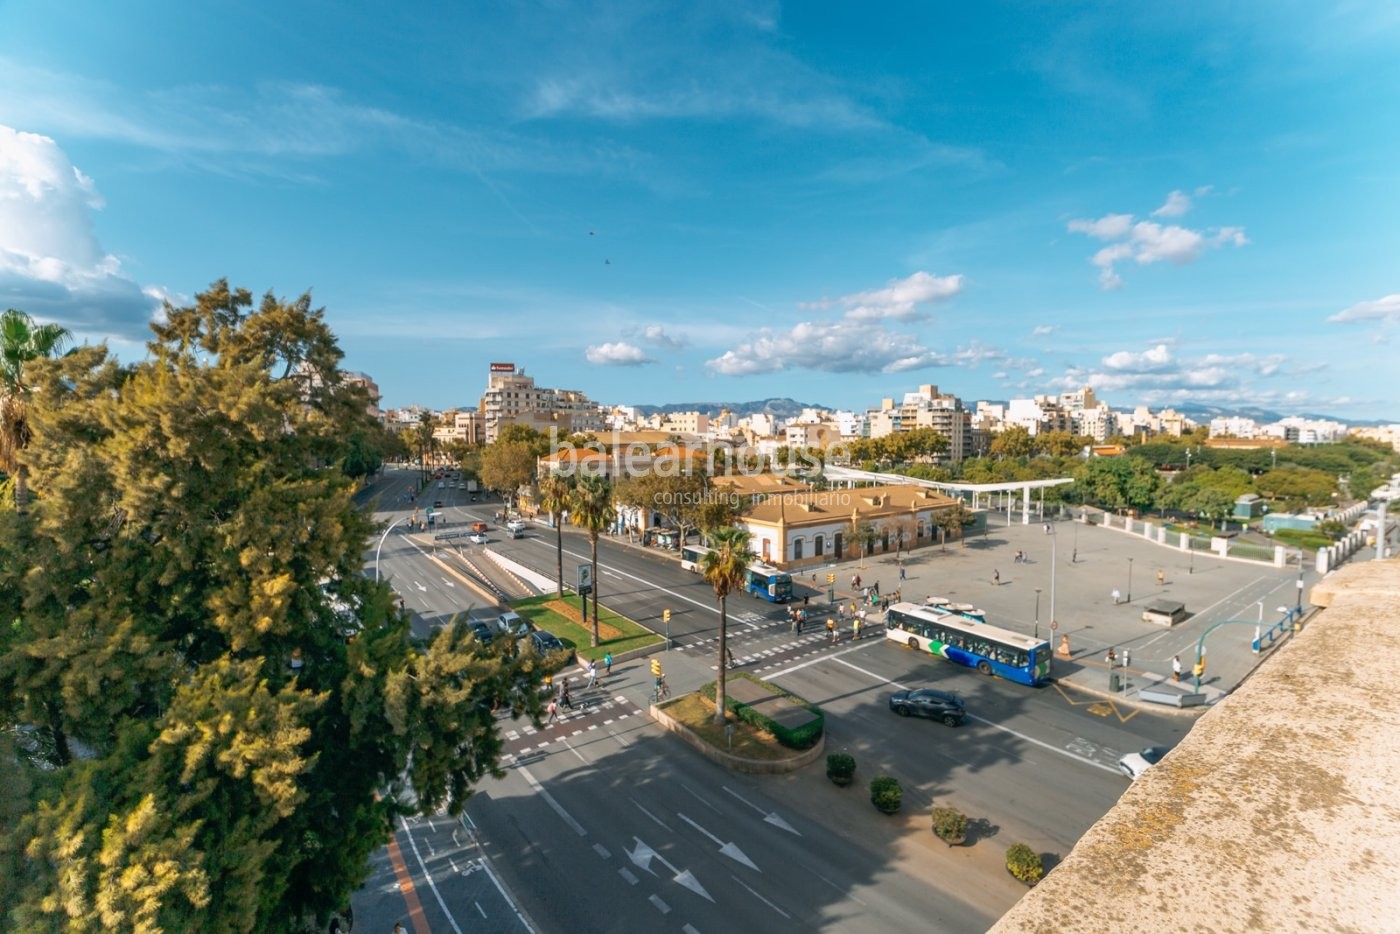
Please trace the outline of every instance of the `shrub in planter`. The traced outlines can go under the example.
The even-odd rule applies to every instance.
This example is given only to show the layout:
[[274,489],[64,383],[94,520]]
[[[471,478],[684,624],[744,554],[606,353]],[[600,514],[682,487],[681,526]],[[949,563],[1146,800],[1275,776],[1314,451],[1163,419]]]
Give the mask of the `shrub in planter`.
[[902,802],[902,790],[897,779],[890,776],[882,775],[873,779],[870,784],[871,801],[874,806],[883,813],[892,814],[900,809]]
[[955,808],[935,805],[931,808],[932,828],[934,833],[949,846],[962,844],[966,839],[968,820],[967,816]]
[[1009,872],[1017,879],[1029,885],[1035,885],[1042,877],[1044,871],[1041,856],[1024,843],[1016,843],[1009,847],[1006,854],[1006,865]]
[[856,763],[853,757],[847,754],[832,754],[827,756],[827,765],[826,774],[831,781],[839,786],[846,786],[852,783],[856,767]]

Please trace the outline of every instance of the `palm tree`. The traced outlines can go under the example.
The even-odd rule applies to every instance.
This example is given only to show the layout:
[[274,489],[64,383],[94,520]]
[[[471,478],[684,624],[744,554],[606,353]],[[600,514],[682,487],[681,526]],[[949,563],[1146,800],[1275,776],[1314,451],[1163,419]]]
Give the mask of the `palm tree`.
[[[597,545],[600,535],[616,518],[613,502],[611,484],[602,476],[592,474],[582,476],[572,491],[570,499],[570,522],[586,530],[589,537],[593,572],[592,591],[593,613],[591,639],[591,646],[596,647],[599,643],[598,606],[599,572],[597,558]],[[586,616],[586,601],[584,607]]]
[[737,527],[729,526],[708,532],[711,550],[703,558],[702,575],[712,586],[720,605],[720,615],[715,720],[718,725],[725,722],[726,696],[727,634],[727,598],[729,594],[742,588],[749,563],[756,557],[749,548],[750,532]]
[[564,591],[562,553],[562,515],[571,505],[572,485],[568,479],[557,474],[549,474],[539,482],[539,504],[550,516],[556,532],[557,574],[558,597],[562,600]]
[[56,324],[37,324],[27,313],[9,308],[0,317],[0,468],[15,476],[15,511],[22,516],[26,512],[28,500],[27,467],[21,460],[32,434],[27,417],[28,399],[31,391],[24,378],[24,364],[36,358],[56,356],[72,337],[71,332]]

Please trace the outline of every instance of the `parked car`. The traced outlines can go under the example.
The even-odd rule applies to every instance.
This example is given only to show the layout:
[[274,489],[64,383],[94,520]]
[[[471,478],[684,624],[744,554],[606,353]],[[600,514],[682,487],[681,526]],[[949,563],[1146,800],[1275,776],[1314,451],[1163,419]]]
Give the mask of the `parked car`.
[[1162,759],[1169,750],[1163,746],[1149,746],[1138,752],[1126,754],[1118,762],[1118,768],[1128,778],[1135,781],[1152,766]]
[[476,639],[483,647],[489,645],[494,637],[494,634],[491,628],[486,622],[478,620],[471,620],[469,624]]
[[434,500],[434,508],[439,509],[443,507],[443,500]]
[[473,492],[470,497],[470,501],[474,503],[479,501],[479,496]]
[[483,545],[489,543],[489,538],[485,533],[477,532],[473,532],[469,537],[469,541],[474,544]]
[[889,699],[889,708],[902,716],[920,716],[941,720],[946,726],[957,726],[966,719],[965,703],[962,699],[951,693],[933,689],[918,689],[895,692]]
[[508,611],[499,615],[496,622],[496,629],[503,634],[511,634],[522,637],[528,635],[532,630],[532,626],[518,614],[512,611]]
[[522,518],[514,517],[509,520],[506,524],[506,528],[511,531],[521,531],[526,528],[526,524]]
[[566,650],[564,643],[552,633],[542,630],[537,630],[530,633],[530,640],[537,652],[544,655],[557,651]]
[[488,531],[489,527],[486,522],[480,521],[472,523],[471,531],[475,533],[484,533]]

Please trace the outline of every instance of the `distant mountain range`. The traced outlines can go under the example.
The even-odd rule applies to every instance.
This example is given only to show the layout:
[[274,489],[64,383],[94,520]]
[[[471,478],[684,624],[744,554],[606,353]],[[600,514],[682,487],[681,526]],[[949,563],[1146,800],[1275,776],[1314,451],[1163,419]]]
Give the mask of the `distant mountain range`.
[[[633,405],[638,412],[646,415],[696,411],[714,416],[726,409],[740,417],[763,413],[782,419],[798,416],[804,409],[832,409],[819,403],[801,402],[785,397],[742,402],[689,402],[658,405]],[[1251,406],[1227,407],[1187,403],[1171,406],[1174,410],[1201,424],[1208,424],[1211,419],[1223,417],[1249,417],[1261,425],[1276,422],[1286,416],[1277,412]],[[1385,420],[1377,421],[1355,420],[1317,413],[1299,413],[1302,418],[1337,422],[1351,426],[1363,426],[1389,424]],[[1117,412],[1134,406],[1110,406]],[[1007,404],[1002,400],[993,404]]]

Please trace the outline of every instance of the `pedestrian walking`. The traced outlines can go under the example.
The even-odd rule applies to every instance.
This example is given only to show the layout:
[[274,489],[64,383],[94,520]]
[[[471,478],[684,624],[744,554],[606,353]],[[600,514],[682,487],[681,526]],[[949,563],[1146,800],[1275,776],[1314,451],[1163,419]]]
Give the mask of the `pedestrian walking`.
[[597,678],[597,670],[595,661],[590,659],[587,667],[588,677],[586,688],[591,688],[596,684]]
[[552,699],[547,706],[547,713],[546,726],[556,720],[558,716],[558,702]]
[[878,580],[874,582],[872,589],[874,594],[878,596],[880,591],[879,581]]
[[1051,526],[1048,522],[1043,525],[1044,533],[1048,535],[1051,534]]
[[805,595],[804,593],[803,600],[803,606],[804,608],[809,605],[809,601],[810,595]]
[[1163,569],[1158,569],[1156,576],[1157,582],[1159,586],[1163,586],[1165,582],[1165,573]]
[[899,569],[899,573],[898,577],[900,582],[904,582],[906,579],[906,572],[902,565]]
[[1182,665],[1178,656],[1173,656],[1171,664],[1172,666],[1173,679],[1176,683],[1180,681],[1182,669]]
[[858,590],[861,586],[861,579],[858,574],[854,579],[854,585]]
[[801,635],[807,616],[806,611],[803,611],[799,616],[796,622],[796,632]]
[[1122,655],[1122,667],[1126,669],[1130,667],[1131,655],[1131,649],[1126,646]]
[[1000,579],[999,570],[994,569],[992,579],[994,586],[1000,586]]
[[567,681],[566,679],[562,686],[562,690],[560,698],[560,703],[565,707],[571,711],[575,709],[573,702],[571,698]]
[[858,618],[852,622],[852,636],[853,640],[859,640],[861,637],[861,620]]
[[604,655],[604,663],[605,675],[610,676],[613,659],[609,651]]
[[834,644],[837,640],[837,633],[835,619],[828,619],[827,626],[830,637],[830,641]]
[[1117,654],[1112,646],[1108,650],[1105,661],[1110,669],[1116,666],[1117,659]]
[[1118,605],[1121,601],[1121,594],[1119,590],[1115,589],[1111,593],[1112,600],[1114,605]]

